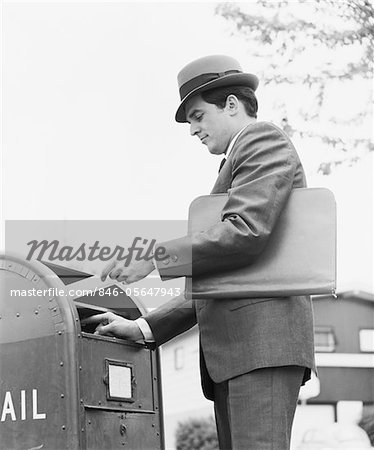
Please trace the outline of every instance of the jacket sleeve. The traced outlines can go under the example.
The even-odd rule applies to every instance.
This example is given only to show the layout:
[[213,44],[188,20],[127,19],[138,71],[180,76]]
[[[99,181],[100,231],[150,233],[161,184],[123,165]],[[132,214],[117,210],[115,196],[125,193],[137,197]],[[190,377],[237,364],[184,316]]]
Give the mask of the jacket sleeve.
[[184,294],[181,295],[172,299],[168,302],[142,317],[149,323],[155,341],[154,345],[150,345],[151,348],[161,345],[169,340],[193,327],[197,323],[195,305],[193,301],[185,298]]
[[238,139],[232,153],[232,180],[227,201],[221,213],[221,222],[204,231],[160,244],[169,258],[157,263],[161,278],[168,278],[180,276],[198,276],[237,268],[251,263],[263,251],[280,214],[286,203],[293,185],[298,158],[292,143],[282,131],[270,123],[261,122],[247,128]]

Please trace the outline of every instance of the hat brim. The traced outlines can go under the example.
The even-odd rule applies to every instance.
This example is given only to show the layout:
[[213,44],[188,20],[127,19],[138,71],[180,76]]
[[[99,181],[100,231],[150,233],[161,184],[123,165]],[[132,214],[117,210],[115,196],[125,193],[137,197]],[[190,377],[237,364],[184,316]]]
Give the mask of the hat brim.
[[245,86],[249,87],[255,91],[258,87],[259,81],[256,75],[245,73],[240,73],[236,74],[233,74],[218,78],[208,82],[196,88],[187,94],[182,100],[176,112],[175,119],[178,123],[183,123],[187,122],[185,111],[185,105],[188,100],[193,96],[204,91],[218,87],[229,86]]

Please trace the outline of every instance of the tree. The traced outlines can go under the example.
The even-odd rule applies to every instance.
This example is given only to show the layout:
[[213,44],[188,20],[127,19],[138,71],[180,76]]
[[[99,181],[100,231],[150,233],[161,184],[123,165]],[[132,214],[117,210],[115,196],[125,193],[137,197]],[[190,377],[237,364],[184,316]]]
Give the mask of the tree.
[[[216,13],[228,21],[233,33],[240,35],[247,41],[251,58],[258,58],[263,66],[260,75],[263,84],[285,89],[298,87],[299,101],[296,105],[296,112],[293,118],[288,104],[284,107],[285,113],[280,124],[287,133],[318,139],[322,144],[336,150],[331,160],[323,162],[318,170],[328,175],[334,165],[355,162],[366,153],[374,150],[371,134],[372,93],[374,29],[374,6],[370,0],[316,0],[312,2],[305,0],[294,1],[282,0],[278,2],[259,0],[255,3],[250,3],[247,7],[236,3],[224,3],[217,6]],[[367,88],[366,104],[357,110],[351,108],[349,100],[344,105],[344,99],[356,89],[359,83]],[[333,112],[328,114],[327,103],[331,102],[331,92],[335,92],[335,97],[340,99]],[[313,99],[309,106],[305,106],[307,96]]]
[[360,427],[364,429],[368,436],[371,442],[371,445],[374,446],[374,406],[370,406],[372,407],[365,407],[365,411],[366,410],[358,424]]
[[176,433],[176,450],[218,450],[218,441],[215,423],[212,417],[207,418],[195,419],[189,419],[183,422],[179,423]]

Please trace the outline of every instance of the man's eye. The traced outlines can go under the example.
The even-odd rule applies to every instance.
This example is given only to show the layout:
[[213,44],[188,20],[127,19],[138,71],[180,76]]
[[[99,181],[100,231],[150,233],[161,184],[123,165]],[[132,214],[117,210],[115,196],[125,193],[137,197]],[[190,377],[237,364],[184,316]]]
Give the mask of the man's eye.
[[195,118],[197,121],[201,121],[201,120],[203,116],[203,115],[201,112],[200,114],[197,114],[196,113]]

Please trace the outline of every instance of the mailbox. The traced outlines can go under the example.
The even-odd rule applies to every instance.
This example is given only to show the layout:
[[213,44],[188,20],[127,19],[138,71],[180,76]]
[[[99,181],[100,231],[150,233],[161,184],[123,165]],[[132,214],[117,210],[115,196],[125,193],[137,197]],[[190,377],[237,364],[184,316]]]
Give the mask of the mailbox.
[[0,409],[0,449],[49,449],[53,450],[92,449],[102,450],[107,449],[155,450],[164,448],[163,439],[160,368],[158,352],[150,349],[142,342],[132,342],[111,337],[94,335],[92,328],[85,328],[81,322],[83,318],[106,311],[112,311],[126,318],[135,319],[145,311],[139,301],[126,295],[123,285],[110,281],[103,284],[97,277],[53,265],[47,266],[37,261],[29,262],[13,256],[0,256],[0,280],[1,290],[0,313],[0,380],[1,386]]

